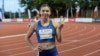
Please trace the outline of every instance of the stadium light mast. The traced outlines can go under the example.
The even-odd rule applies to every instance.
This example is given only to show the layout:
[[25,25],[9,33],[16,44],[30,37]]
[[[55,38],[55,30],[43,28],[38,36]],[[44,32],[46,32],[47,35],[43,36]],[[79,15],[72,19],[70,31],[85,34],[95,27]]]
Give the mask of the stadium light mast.
[[4,20],[4,0],[2,0],[2,17]]

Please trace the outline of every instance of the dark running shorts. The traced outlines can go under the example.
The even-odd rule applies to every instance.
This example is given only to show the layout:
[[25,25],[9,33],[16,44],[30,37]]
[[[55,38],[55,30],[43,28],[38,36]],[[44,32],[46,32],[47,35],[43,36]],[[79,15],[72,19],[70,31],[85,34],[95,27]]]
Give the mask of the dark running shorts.
[[47,50],[43,50],[40,52],[39,52],[37,56],[58,56],[58,52],[55,46],[54,48]]

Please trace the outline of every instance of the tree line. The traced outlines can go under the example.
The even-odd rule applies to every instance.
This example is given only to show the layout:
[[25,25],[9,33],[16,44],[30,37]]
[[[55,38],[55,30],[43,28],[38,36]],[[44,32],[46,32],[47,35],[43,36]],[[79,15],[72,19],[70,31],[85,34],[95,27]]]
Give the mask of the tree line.
[[[69,10],[68,14],[70,14],[68,16],[71,17],[75,17],[76,7],[79,6],[80,8],[80,15],[78,16],[83,17],[91,17],[91,13],[92,14],[95,7],[98,6],[98,9],[100,9],[100,1],[98,0],[19,0],[20,5],[21,7],[25,7],[25,13],[22,13],[23,17],[27,17],[28,12],[27,14],[27,12],[28,8],[31,12],[33,18],[36,14],[36,12],[32,12],[33,9],[35,8],[39,10],[40,6],[43,4],[48,4],[51,8],[52,13],[51,17],[58,17],[62,15],[65,17],[67,16],[67,13],[68,9]],[[58,16],[57,14],[58,11]]]

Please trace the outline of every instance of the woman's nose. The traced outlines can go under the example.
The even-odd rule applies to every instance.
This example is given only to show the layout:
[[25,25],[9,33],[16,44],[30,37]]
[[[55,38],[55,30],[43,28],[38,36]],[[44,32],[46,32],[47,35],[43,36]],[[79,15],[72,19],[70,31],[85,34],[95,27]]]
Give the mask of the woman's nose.
[[48,12],[44,11],[44,15],[45,14]]

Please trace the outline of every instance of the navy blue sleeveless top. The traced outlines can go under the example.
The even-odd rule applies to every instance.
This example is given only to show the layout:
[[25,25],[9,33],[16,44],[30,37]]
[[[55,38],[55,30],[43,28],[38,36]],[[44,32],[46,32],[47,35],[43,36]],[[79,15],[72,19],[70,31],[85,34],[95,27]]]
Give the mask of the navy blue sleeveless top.
[[40,19],[37,23],[36,31],[36,35],[39,43],[44,43],[51,42],[55,42],[56,30],[51,20],[49,20],[49,25],[48,26],[44,26],[42,25]]

